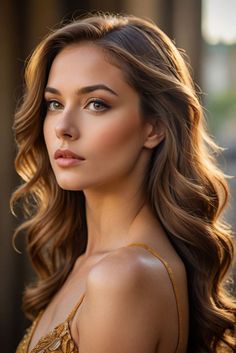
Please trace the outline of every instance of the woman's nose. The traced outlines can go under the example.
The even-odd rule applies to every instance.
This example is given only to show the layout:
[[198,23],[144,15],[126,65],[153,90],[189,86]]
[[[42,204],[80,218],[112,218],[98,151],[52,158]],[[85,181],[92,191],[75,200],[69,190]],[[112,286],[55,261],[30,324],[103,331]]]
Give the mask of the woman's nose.
[[74,121],[67,116],[63,114],[60,119],[57,123],[55,127],[55,131],[56,135],[59,139],[67,139],[74,140],[78,138],[79,136],[79,130]]

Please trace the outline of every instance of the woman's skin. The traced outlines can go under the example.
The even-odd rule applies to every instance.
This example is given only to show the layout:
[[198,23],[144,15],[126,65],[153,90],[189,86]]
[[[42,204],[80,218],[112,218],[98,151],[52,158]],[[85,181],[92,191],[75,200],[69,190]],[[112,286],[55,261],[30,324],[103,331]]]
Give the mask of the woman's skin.
[[[155,249],[172,267],[178,292],[185,342],[188,335],[188,309],[186,276],[182,262],[174,250],[161,226],[145,200],[144,178],[153,148],[164,138],[164,130],[153,122],[152,117],[141,117],[138,94],[126,81],[123,72],[107,58],[101,48],[91,43],[84,42],[76,45],[71,45],[59,53],[52,64],[45,92],[45,99],[48,107],[44,125],[44,136],[52,168],[60,188],[68,190],[83,190],[86,200],[86,215],[88,230],[88,241],[85,253],[78,258],[71,273],[43,314],[30,344],[29,351],[34,347],[40,337],[46,334],[65,319],[82,294],[86,293],[84,300],[71,325],[71,333],[81,353],[154,353],[175,353],[178,336],[178,319],[175,299],[171,283],[166,270],[160,261],[142,248],[126,246],[133,242],[144,242]],[[71,151],[84,159],[75,159],[65,150]]]

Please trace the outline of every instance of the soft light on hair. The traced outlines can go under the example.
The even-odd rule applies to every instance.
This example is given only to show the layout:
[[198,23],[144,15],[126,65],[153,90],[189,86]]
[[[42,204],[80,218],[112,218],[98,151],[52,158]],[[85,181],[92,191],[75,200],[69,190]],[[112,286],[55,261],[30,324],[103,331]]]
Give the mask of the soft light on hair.
[[220,217],[228,196],[228,190],[224,175],[215,164],[214,153],[218,149],[207,133],[202,108],[196,93],[186,64],[181,54],[167,36],[152,22],[131,16],[123,16],[99,14],[75,21],[49,34],[36,49],[31,58],[26,69],[26,89],[23,103],[16,113],[14,126],[18,152],[15,163],[17,171],[25,182],[13,194],[12,205],[21,198],[28,219],[16,229],[15,236],[21,232],[26,233],[28,250],[35,270],[38,276],[38,282],[26,288],[24,295],[24,306],[26,314],[32,318],[49,303],[55,293],[62,285],[72,268],[76,258],[86,250],[87,232],[85,214],[85,202],[83,192],[62,190],[57,184],[51,168],[44,141],[42,128],[46,110],[44,99],[44,92],[50,68],[55,57],[64,47],[88,40],[103,49],[108,60],[122,69],[129,84],[138,92],[140,99],[140,107],[143,118],[150,116],[165,127],[165,138],[153,151],[149,168],[146,175],[146,187],[148,200],[173,245],[185,264],[188,277],[190,312],[190,328],[188,353],[213,352],[235,352],[235,320],[236,304],[223,287],[223,280],[232,262],[233,256],[233,248],[230,230]]

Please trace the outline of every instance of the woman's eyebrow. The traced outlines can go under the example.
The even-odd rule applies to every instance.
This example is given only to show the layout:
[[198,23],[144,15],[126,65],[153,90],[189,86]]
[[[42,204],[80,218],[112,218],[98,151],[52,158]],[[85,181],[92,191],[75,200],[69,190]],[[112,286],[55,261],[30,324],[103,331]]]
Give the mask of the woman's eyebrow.
[[47,92],[56,94],[61,95],[61,92],[55,88],[47,86],[44,91],[46,93]]
[[88,86],[80,88],[77,92],[79,94],[84,94],[92,92],[96,90],[104,90],[108,91],[114,95],[118,96],[118,94],[110,88],[107,86],[103,84],[95,84],[97,85]]
[[[105,90],[111,93],[116,96],[118,96],[118,94],[109,87],[103,84],[95,84],[97,85],[86,86],[81,88],[77,90],[77,94],[80,95],[86,94],[97,90]],[[58,89],[48,86],[45,89],[45,93],[47,92],[56,94],[61,95],[61,93]]]

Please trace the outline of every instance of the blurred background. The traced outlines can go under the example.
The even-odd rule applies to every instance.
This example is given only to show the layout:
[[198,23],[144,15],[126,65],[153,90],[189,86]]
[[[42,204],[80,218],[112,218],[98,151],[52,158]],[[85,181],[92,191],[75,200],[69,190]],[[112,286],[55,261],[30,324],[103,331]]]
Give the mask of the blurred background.
[[[18,254],[13,250],[11,242],[13,231],[17,223],[9,211],[9,198],[19,181],[14,171],[14,164],[15,148],[11,129],[15,107],[22,93],[23,71],[25,61],[36,45],[48,31],[63,20],[67,20],[89,11],[100,10],[134,14],[151,18],[173,39],[178,47],[184,49],[189,56],[195,81],[204,93],[202,99],[205,108],[210,131],[217,143],[226,149],[219,161],[226,174],[236,176],[236,24],[235,20],[236,6],[235,0],[102,0],[20,0],[1,0],[0,7],[0,118],[0,233],[0,274],[1,278],[0,293],[0,333],[1,351],[5,353],[13,353],[28,323],[24,318],[21,309],[21,299],[23,288],[32,276],[28,260],[24,250],[24,239],[19,239],[16,244],[22,251],[22,255]],[[225,216],[236,231],[236,178],[229,179],[232,195]]]

